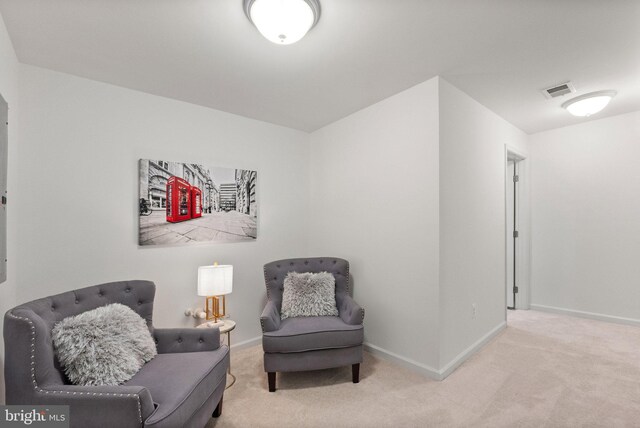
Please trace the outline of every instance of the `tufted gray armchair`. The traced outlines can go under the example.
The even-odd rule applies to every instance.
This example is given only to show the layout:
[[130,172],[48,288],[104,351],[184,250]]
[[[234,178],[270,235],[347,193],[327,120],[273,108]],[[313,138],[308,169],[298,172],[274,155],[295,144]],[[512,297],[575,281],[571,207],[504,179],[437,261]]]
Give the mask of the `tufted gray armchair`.
[[[229,360],[228,347],[220,345],[219,329],[154,329],[152,317],[155,286],[153,282],[136,280],[102,284],[56,295],[26,303],[8,311],[4,320],[6,404],[70,405],[70,427],[204,427],[212,417],[220,416]],[[120,303],[128,306],[145,319],[157,345],[158,355],[144,366],[132,379],[120,386],[78,386],[69,384],[55,356],[50,332],[55,323],[63,319],[111,303]]]
[[[364,311],[349,295],[349,263],[345,260],[332,257],[313,258],[286,259],[269,263],[264,266],[264,272],[268,300],[261,316],[261,323],[263,334],[264,368],[268,375],[269,392],[274,392],[276,388],[276,372],[286,372],[322,369],[352,365],[352,383],[359,383],[359,369],[363,354],[363,327]],[[335,278],[336,301],[340,316],[302,317],[288,318],[281,320],[280,313],[281,309],[284,277],[291,271],[316,273],[325,271],[331,273]]]

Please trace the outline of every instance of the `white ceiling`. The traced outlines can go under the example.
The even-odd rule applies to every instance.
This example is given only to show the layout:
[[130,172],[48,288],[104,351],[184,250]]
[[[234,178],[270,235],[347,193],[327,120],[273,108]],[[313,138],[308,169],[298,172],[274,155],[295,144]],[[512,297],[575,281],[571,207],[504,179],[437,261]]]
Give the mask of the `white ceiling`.
[[531,133],[585,121],[572,116],[558,106],[568,98],[546,100],[539,90],[571,79],[579,93],[615,88],[619,93],[609,107],[592,119],[640,110],[640,0],[320,0],[323,9],[319,24],[299,43],[288,46],[277,46],[264,39],[244,16],[240,0],[0,0],[0,9],[20,61],[31,64],[213,108],[310,132],[438,74],[525,132]]

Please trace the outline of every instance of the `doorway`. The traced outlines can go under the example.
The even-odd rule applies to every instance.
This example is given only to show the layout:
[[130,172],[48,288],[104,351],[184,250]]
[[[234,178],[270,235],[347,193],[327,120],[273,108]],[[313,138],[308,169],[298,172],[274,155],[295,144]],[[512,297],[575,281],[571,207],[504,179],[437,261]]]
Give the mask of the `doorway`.
[[[518,198],[519,194],[518,189],[519,178],[518,174],[519,164],[518,159],[512,157],[507,159],[507,190],[506,194],[507,206],[507,280],[506,295],[507,309],[516,310],[517,295],[519,291],[518,284],[518,246],[517,244],[519,236],[518,223]],[[511,236],[508,235],[511,231]]]
[[530,235],[529,220],[528,163],[525,155],[507,147],[506,154],[505,183],[506,226],[505,235],[506,239],[505,300],[506,310],[529,309],[529,296],[530,292],[529,283],[529,255]]

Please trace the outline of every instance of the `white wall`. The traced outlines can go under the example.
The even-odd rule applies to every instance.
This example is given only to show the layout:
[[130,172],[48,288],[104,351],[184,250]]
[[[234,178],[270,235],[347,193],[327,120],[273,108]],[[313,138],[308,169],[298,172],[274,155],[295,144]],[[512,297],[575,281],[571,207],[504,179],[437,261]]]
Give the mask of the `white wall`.
[[[448,374],[487,338],[505,325],[505,187],[505,144],[526,155],[528,148],[526,135],[442,79],[435,78],[365,109],[313,133],[311,139],[311,231],[309,242],[311,253],[341,256],[350,260],[355,281],[355,297],[367,310],[365,335],[367,343],[400,360],[422,369],[437,377]],[[472,318],[472,303],[477,304],[477,317]]]
[[[450,369],[463,360],[468,350],[501,327],[505,321],[505,154],[505,143],[526,154],[528,136],[444,80],[440,78],[440,145],[439,156],[440,204],[440,367],[444,370]],[[477,318],[472,318],[472,306],[477,303]]]
[[[0,93],[9,105],[9,127],[8,135],[9,139],[8,156],[8,194],[7,221],[7,257],[8,261],[7,272],[7,281],[0,285],[0,317],[3,317],[7,310],[15,305],[16,299],[15,295],[17,279],[16,265],[17,223],[14,207],[14,197],[17,193],[16,180],[17,169],[13,159],[16,155],[18,132],[18,62],[2,18],[0,14]],[[0,339],[0,404],[4,404],[4,341]],[[4,321],[0,318],[0,327]]]
[[[438,77],[430,80],[369,107],[310,135],[217,111],[30,66],[20,65],[21,148],[12,161],[15,166],[14,218],[21,219],[15,226],[15,276],[21,278],[16,300],[20,302],[100,282],[132,278],[152,279],[158,285],[155,318],[158,326],[192,325],[181,310],[199,303],[195,294],[196,266],[216,260],[236,265],[234,291],[229,300],[229,314],[238,321],[235,343],[260,336],[258,319],[265,297],[261,266],[267,261],[291,256],[334,255],[350,260],[356,298],[366,309],[366,342],[374,348],[435,376],[459,353],[504,320],[504,143],[526,148],[523,134]],[[253,243],[147,248],[137,246],[137,159],[154,158],[257,169],[259,192],[259,239]],[[470,322],[470,302],[478,302],[478,319]],[[474,216],[472,221],[461,215],[461,204]],[[466,263],[460,268],[458,254]],[[471,179],[471,188],[461,185]]]
[[438,80],[434,78],[362,110],[311,134],[311,205],[309,221],[309,246],[311,254],[339,256],[350,261],[356,300],[366,309],[365,326],[365,342],[424,367],[428,372],[438,366]]
[[544,309],[553,308],[630,319],[640,323],[640,169],[640,112],[636,112],[531,135],[531,152],[533,163],[532,195],[533,217],[533,261],[532,278],[533,284],[532,307]]
[[[234,291],[227,299],[227,313],[239,323],[234,333],[234,343],[260,336],[259,316],[266,295],[262,271],[263,263],[279,258],[305,255],[308,199],[308,134],[205,108],[30,66],[21,65],[21,142],[19,156],[12,160],[15,176],[12,206],[19,239],[14,251],[20,283],[17,296],[20,302],[103,282],[135,278],[154,280],[157,286],[154,321],[159,326],[193,325],[194,320],[183,315],[185,307],[201,303],[196,294],[196,271],[198,266],[216,261],[234,264]],[[150,248],[137,246],[138,162],[140,157],[254,169],[258,171],[259,224],[257,241],[249,243],[209,244]]]
[[[155,321],[158,326],[193,325],[181,312],[201,303],[195,295],[196,267],[216,260],[235,265],[234,293],[228,298],[229,313],[238,323],[234,343],[260,336],[258,318],[265,296],[261,265],[273,259],[311,255],[333,255],[350,260],[356,299],[367,309],[365,339],[372,348],[434,374],[446,372],[465,359],[467,352],[505,324],[505,143],[526,155],[531,141],[533,228],[533,307],[596,313],[640,322],[640,239],[640,203],[636,197],[640,188],[640,112],[528,136],[440,78],[431,79],[308,135],[304,133],[197,106],[29,66],[18,64],[3,23],[0,19],[0,91],[10,104],[8,281],[0,286],[0,311],[20,302],[101,282],[133,278],[152,279],[157,285]],[[147,248],[137,246],[138,158],[199,162],[258,170],[259,204],[259,239],[253,243]]]

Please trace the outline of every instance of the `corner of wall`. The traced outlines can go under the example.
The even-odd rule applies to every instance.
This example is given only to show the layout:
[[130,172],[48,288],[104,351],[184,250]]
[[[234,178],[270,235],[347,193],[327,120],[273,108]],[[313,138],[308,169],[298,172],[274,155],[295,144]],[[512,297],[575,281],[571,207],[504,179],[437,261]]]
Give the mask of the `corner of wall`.
[[[333,251],[350,261],[355,284],[355,297],[367,310],[365,337],[369,349],[396,360],[412,365],[422,372],[432,373],[437,362],[437,323],[438,201],[438,121],[437,78],[428,80],[341,119],[312,133],[310,154],[311,185],[310,252]],[[419,325],[422,335],[398,334],[391,325],[399,323]],[[394,323],[388,323],[388,306],[401,308]],[[395,265],[393,270],[378,268],[392,259]],[[398,292],[388,293],[389,284]]]
[[439,207],[440,226],[439,233],[439,288],[439,369],[444,378],[504,328],[506,311],[504,303],[506,287],[505,280],[505,183],[504,162],[505,144],[521,145],[526,143],[527,135],[442,78],[439,78]]

